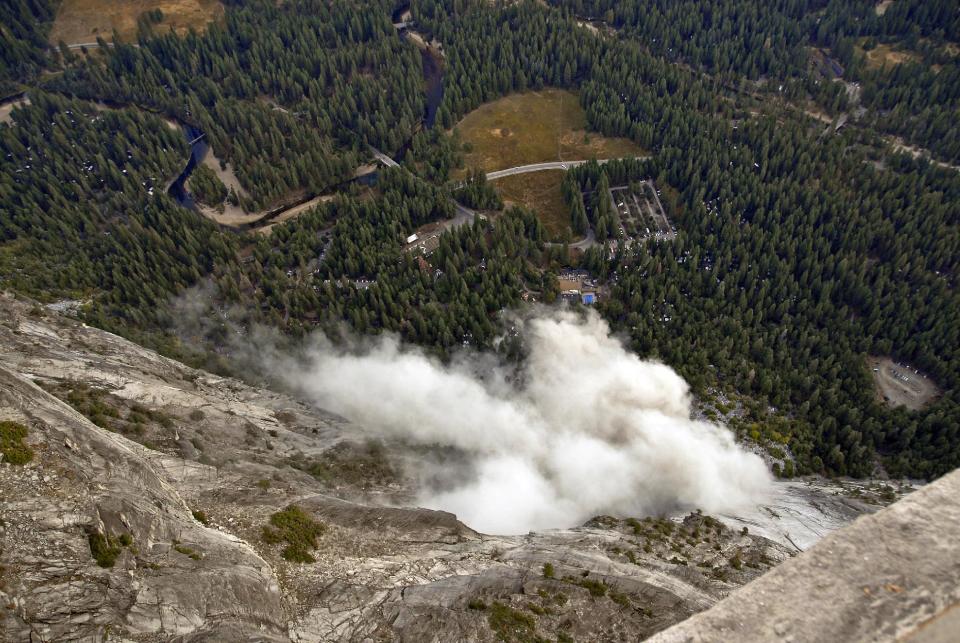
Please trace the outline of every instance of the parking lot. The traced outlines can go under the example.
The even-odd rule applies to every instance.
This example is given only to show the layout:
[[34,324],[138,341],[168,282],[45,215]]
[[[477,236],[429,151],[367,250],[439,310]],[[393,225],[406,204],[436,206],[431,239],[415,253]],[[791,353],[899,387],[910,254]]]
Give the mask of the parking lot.
[[676,234],[666,215],[654,183],[648,180],[638,183],[610,188],[610,195],[614,209],[619,219],[618,230],[625,239],[632,240],[672,240]]
[[895,361],[889,357],[876,357],[870,356],[868,361],[878,394],[890,406],[904,406],[912,410],[917,410],[922,408],[941,394],[935,383],[924,373],[917,368],[905,363]]

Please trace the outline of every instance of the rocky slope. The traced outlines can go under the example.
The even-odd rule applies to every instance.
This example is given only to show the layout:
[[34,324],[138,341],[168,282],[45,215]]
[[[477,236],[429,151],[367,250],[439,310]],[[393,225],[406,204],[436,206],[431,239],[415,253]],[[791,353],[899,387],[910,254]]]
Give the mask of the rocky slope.
[[[698,514],[670,519],[625,520],[600,516],[582,527],[507,537],[480,535],[447,513],[405,506],[414,491],[407,466],[426,454],[410,447],[366,443],[351,424],[281,394],[188,368],[108,333],[88,327],[31,303],[0,295],[0,419],[26,428],[33,459],[25,464],[0,462],[0,640],[432,641],[638,640],[706,608],[786,557],[794,549],[741,528]],[[867,504],[830,495],[827,529],[868,508]],[[775,538],[788,532],[749,516],[746,520]]]

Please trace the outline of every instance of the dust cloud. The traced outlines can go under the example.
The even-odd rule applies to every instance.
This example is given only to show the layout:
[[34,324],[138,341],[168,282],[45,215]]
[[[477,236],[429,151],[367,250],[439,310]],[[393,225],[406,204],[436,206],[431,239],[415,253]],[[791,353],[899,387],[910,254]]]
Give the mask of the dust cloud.
[[570,312],[536,316],[519,325],[528,352],[519,386],[510,382],[507,373],[479,355],[467,353],[448,366],[387,336],[362,348],[338,349],[322,341],[309,350],[305,361],[283,365],[284,378],[317,405],[352,420],[379,437],[453,448],[466,454],[470,466],[445,476],[447,484],[428,486],[418,501],[423,506],[453,512],[470,527],[486,533],[517,534],[539,529],[573,527],[598,514],[636,516],[697,508],[710,512],[730,512],[763,500],[772,482],[761,458],[737,446],[730,431],[715,424],[691,419],[691,401],[686,383],[669,366],[641,359],[626,350],[598,315],[577,316]]

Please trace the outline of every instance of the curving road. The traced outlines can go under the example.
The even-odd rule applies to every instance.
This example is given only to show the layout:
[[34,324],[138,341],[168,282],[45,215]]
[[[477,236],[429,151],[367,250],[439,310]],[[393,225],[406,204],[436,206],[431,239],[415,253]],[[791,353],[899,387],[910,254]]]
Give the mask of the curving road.
[[[487,173],[485,178],[489,181],[515,175],[533,172],[552,170],[566,170],[590,162],[590,160],[574,160],[570,161],[559,161],[530,164]],[[650,156],[640,156],[636,157],[626,157],[634,160],[645,160],[651,158]],[[603,164],[611,160],[625,160],[623,159],[598,159],[597,162]]]
[[[486,173],[486,179],[489,181],[520,174],[551,170],[566,170],[590,162],[590,160],[573,160],[536,163]],[[441,222],[440,231],[433,233],[436,234],[472,222],[477,215],[476,211],[466,207],[451,198],[457,214],[451,219]],[[583,239],[568,244],[568,248],[574,248],[585,250],[590,247],[599,245],[591,227]],[[370,145],[370,149],[378,161],[389,167],[399,167],[398,162]],[[646,160],[652,156],[638,156],[636,157],[624,157],[636,160]],[[622,159],[597,159],[598,163],[602,164],[612,160],[624,160]],[[547,246],[560,246],[560,243],[547,242]]]

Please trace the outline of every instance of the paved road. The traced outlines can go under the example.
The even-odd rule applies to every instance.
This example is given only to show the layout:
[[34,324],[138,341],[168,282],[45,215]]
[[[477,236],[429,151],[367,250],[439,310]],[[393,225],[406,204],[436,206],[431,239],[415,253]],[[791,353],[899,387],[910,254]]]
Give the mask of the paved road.
[[[472,222],[477,213],[473,210],[464,206],[455,200],[450,198],[455,208],[456,214],[454,218],[445,221],[441,223],[444,230],[448,229]],[[370,149],[373,153],[376,159],[388,167],[400,167],[397,162],[382,152],[371,146]]]
[[[94,41],[94,42],[77,43],[66,45],[70,49],[79,49],[84,47],[89,48],[96,48],[100,46],[98,42]],[[107,47],[114,47],[114,42],[106,42]],[[139,44],[133,43],[129,43],[135,47],[139,47]]]
[[[494,180],[508,176],[525,173],[549,170],[566,170],[589,162],[589,160],[574,160],[570,161],[546,162],[514,167],[489,173],[486,176],[487,180]],[[456,211],[454,218],[441,222],[441,230],[447,230],[472,222],[477,215],[475,211],[464,206],[455,200],[451,199]],[[599,244],[596,240],[593,230],[589,229],[584,239],[569,244],[569,249],[577,248],[583,250]],[[399,167],[398,163],[388,156],[375,148],[371,147],[372,151],[377,159],[389,167]],[[605,163],[612,159],[598,159],[598,163]],[[644,155],[644,157],[632,157],[637,160],[652,158]],[[563,245],[558,243],[549,243],[546,245]]]
[[[552,170],[566,170],[590,162],[589,160],[574,160],[570,161],[561,161],[530,164],[487,173],[486,177],[488,181],[515,175],[533,172]],[[611,160],[624,160],[622,159],[598,159],[597,162],[601,164],[605,163]],[[640,157],[632,157],[633,160],[644,160],[652,157],[647,156]]]

